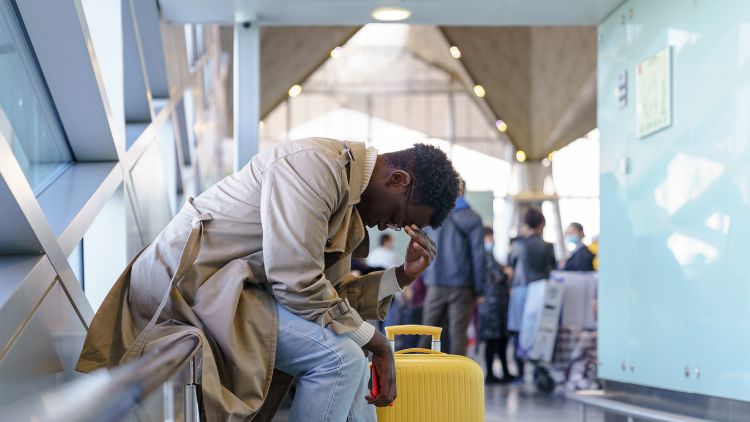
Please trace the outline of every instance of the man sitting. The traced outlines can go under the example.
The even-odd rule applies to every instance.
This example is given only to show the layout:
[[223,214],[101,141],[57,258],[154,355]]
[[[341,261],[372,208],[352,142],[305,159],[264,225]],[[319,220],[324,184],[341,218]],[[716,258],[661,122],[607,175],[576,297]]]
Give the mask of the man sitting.
[[[384,336],[363,320],[384,318],[393,294],[402,290],[423,272],[435,255],[435,248],[420,229],[426,226],[438,227],[453,207],[458,191],[458,177],[446,155],[435,147],[419,144],[409,149],[381,155],[361,143],[314,138],[282,143],[257,155],[248,165],[188,202],[152,243],[134,259],[111,290],[91,324],[77,369],[86,372],[127,362],[152,349],[164,348],[185,337],[197,338],[202,346],[202,384],[208,420],[270,420],[293,377],[298,377],[297,392],[289,418],[294,421],[375,421],[374,405],[387,406],[396,396],[393,354]],[[365,226],[403,230],[411,237],[403,265],[357,277],[349,275],[351,257],[365,257],[369,246]],[[378,397],[366,397],[369,371],[363,350],[370,352],[381,382]]]

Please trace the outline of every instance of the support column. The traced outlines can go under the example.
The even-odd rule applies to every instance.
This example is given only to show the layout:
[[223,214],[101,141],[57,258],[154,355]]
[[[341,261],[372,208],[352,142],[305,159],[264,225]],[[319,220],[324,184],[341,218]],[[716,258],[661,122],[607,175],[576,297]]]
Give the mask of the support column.
[[372,95],[367,95],[366,100],[366,109],[368,121],[367,124],[367,142],[372,146],[373,140],[373,100]]
[[448,94],[448,113],[446,123],[446,130],[445,130],[448,142],[449,142],[449,158],[452,159],[453,157],[453,150],[455,142],[455,101],[454,94],[452,88]]
[[544,184],[546,179],[552,176],[551,167],[544,167],[541,161],[528,161],[523,163],[514,162],[514,177],[518,177],[518,192],[512,192],[513,208],[511,212],[513,216],[512,226],[520,227],[523,218],[529,207],[541,208],[543,202],[550,202],[553,207],[553,216],[547,215],[548,223],[555,231],[555,249],[558,258],[568,258],[564,243],[559,206],[559,198],[556,193],[544,193]]
[[292,116],[291,101],[291,97],[287,96],[285,101],[286,121],[286,130],[285,139],[287,142],[291,140],[291,135],[290,135],[292,128]]
[[234,33],[233,92],[235,155],[234,165],[235,171],[241,168],[250,161],[252,157],[258,153],[259,149],[260,91],[260,28],[256,19],[245,19],[239,18],[235,22]]

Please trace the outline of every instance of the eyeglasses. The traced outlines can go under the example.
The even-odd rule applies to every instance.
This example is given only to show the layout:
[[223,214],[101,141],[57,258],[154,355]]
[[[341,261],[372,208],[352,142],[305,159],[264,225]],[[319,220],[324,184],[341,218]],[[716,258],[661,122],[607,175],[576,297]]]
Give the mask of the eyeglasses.
[[408,207],[410,200],[412,189],[415,183],[414,177],[412,175],[410,184],[408,190],[405,204],[402,211],[401,220],[399,224],[393,223],[389,223],[385,225],[390,229],[396,231],[401,231],[404,225],[404,220],[405,220]]

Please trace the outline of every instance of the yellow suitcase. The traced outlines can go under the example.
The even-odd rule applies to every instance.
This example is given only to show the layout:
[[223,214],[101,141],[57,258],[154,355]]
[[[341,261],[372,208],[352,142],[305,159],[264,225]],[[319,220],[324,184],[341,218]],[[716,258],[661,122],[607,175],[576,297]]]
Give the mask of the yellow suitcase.
[[393,406],[377,408],[378,422],[474,422],[484,421],[484,378],[483,371],[477,363],[467,357],[440,353],[440,335],[443,328],[417,325],[386,326],[386,335],[395,351],[395,335],[432,335],[432,349],[407,349],[395,352],[395,360],[397,379],[397,398]]

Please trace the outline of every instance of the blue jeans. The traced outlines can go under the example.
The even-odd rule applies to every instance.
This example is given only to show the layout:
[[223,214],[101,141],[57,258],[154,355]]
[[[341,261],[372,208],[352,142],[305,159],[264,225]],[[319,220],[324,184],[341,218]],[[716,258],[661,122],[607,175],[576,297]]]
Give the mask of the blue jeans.
[[275,367],[294,376],[297,380],[296,393],[289,418],[291,422],[303,421],[308,422],[341,421],[376,422],[375,407],[366,402],[365,397],[368,393],[369,365],[361,348],[346,335],[338,335],[329,329],[295,315],[278,302],[279,328]]

